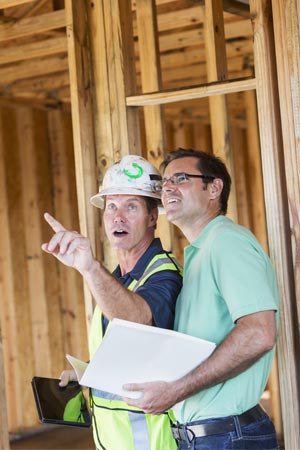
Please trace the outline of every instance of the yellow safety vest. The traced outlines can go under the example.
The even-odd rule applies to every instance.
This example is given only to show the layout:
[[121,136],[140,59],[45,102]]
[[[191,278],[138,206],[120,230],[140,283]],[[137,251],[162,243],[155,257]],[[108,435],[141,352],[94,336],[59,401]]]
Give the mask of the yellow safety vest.
[[[91,396],[91,405],[93,416],[93,428],[94,440],[98,449],[105,450],[176,450],[177,446],[176,442],[172,436],[170,429],[170,424],[175,420],[171,410],[160,415],[156,415],[146,414],[142,411],[128,405],[118,396],[93,389]],[[134,280],[128,287],[129,290],[136,291],[138,287],[143,285],[150,276],[159,271],[168,270],[178,271],[182,276],[182,267],[176,260],[174,255],[163,253],[155,256],[150,262],[139,280]],[[102,323],[102,313],[97,305],[93,315],[90,337],[90,356],[92,357],[103,338]]]

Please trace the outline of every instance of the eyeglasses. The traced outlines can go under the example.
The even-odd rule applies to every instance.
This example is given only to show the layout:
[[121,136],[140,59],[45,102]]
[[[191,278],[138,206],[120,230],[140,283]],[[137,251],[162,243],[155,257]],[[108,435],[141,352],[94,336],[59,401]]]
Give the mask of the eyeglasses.
[[158,192],[162,191],[163,185],[168,182],[170,181],[172,185],[178,185],[183,184],[187,182],[192,178],[199,178],[207,180],[211,180],[211,181],[215,179],[215,177],[210,175],[204,175],[190,174],[182,172],[183,173],[176,173],[171,176],[172,177],[166,178],[162,178],[160,181],[156,182],[155,188],[157,192]]

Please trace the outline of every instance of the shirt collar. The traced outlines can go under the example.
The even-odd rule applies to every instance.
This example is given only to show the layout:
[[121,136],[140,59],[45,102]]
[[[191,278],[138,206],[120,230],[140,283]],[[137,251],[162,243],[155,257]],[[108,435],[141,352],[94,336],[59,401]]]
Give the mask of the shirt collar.
[[[139,280],[143,274],[147,266],[154,256],[158,254],[163,252],[162,244],[159,238],[154,238],[150,245],[131,271],[124,275],[122,276],[128,278],[129,277],[132,279]],[[115,277],[119,278],[123,277],[121,276],[120,266],[118,265],[112,273]]]

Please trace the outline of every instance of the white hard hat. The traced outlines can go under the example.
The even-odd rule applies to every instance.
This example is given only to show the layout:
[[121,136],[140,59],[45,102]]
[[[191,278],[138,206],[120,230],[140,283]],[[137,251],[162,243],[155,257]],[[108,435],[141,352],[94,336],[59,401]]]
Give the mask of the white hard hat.
[[150,163],[142,157],[135,155],[128,155],[123,157],[120,161],[116,163],[110,168],[106,172],[98,193],[91,197],[90,201],[95,206],[103,209],[105,204],[104,199],[105,195],[124,194],[130,194],[155,198],[159,200],[161,196],[158,187],[161,176],[157,169]]

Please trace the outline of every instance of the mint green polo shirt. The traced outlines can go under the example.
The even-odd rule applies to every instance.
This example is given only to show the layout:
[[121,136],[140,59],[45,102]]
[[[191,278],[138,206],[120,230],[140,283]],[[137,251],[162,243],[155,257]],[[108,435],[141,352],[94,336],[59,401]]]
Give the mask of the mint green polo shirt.
[[[275,273],[268,257],[252,233],[248,230],[234,223],[225,216],[218,216],[207,225],[194,242],[185,248],[183,287],[176,304],[175,323],[175,330],[220,344],[234,327],[237,319],[246,315],[268,310],[279,310],[279,303]],[[242,373],[227,381],[202,391],[184,401],[179,411],[175,412],[177,420],[182,423],[209,418],[240,414],[258,403],[267,383],[274,352],[274,348]]]

